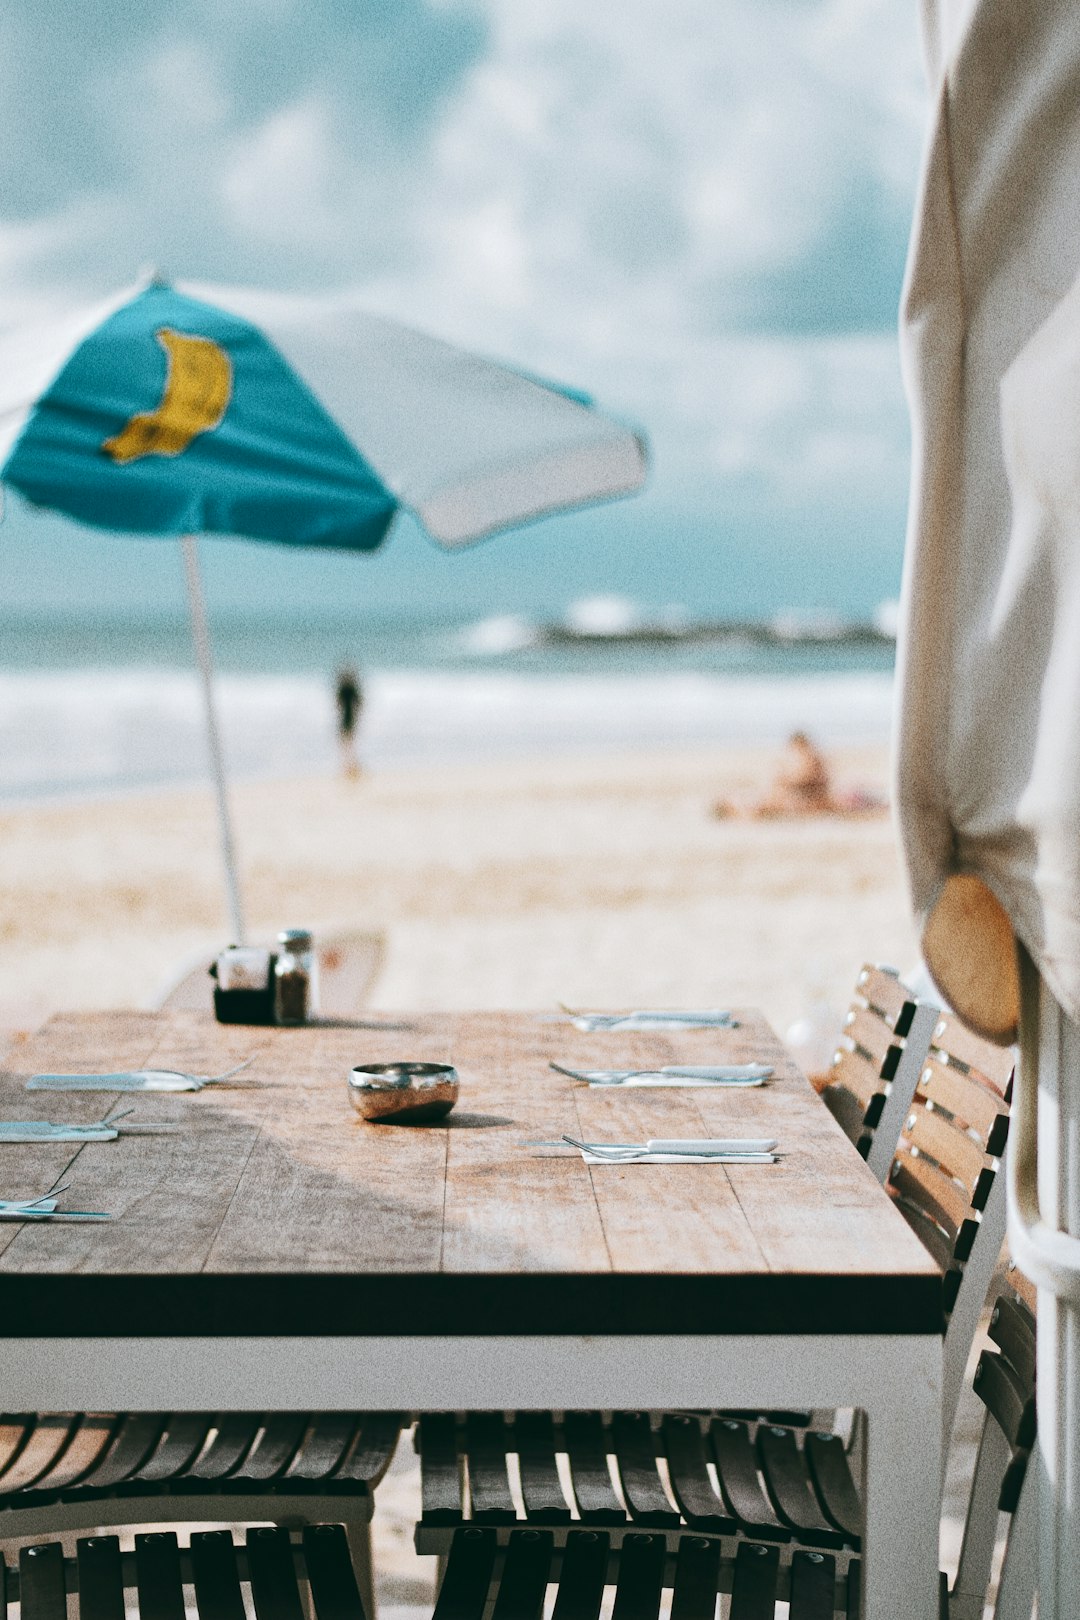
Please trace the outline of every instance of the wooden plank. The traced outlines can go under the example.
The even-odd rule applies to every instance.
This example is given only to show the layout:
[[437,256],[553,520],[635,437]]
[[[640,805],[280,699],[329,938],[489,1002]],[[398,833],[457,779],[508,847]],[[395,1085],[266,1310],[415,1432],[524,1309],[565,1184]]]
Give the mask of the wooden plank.
[[916,1106],[906,1121],[902,1139],[922,1155],[928,1155],[941,1167],[945,1174],[962,1183],[971,1197],[974,1193],[984,1170],[992,1167],[991,1162],[978,1143],[951,1121],[947,1115]]
[[935,1028],[932,1044],[958,1063],[977,1072],[1002,1096],[1015,1067],[1016,1052],[1014,1047],[997,1045],[973,1033],[955,1013],[943,1013]]
[[918,1086],[918,1094],[947,1111],[965,1126],[975,1129],[984,1144],[988,1142],[1000,1116],[1007,1112],[999,1096],[983,1087],[975,1078],[952,1066],[945,1065],[932,1055],[923,1067]]
[[843,1035],[871,1058],[879,1071],[889,1050],[896,1042],[892,1031],[886,1022],[872,1009],[851,1008],[844,1019]]
[[839,1087],[853,1096],[861,1106],[864,1113],[873,1096],[883,1088],[879,1073],[872,1062],[859,1053],[841,1050],[836,1053],[830,1072],[830,1085]]
[[856,994],[865,1001],[868,1006],[878,1009],[887,1019],[894,1030],[899,1022],[903,1035],[905,1019],[910,1017],[910,1011],[914,998],[898,976],[882,968],[866,963],[859,973],[856,985]]

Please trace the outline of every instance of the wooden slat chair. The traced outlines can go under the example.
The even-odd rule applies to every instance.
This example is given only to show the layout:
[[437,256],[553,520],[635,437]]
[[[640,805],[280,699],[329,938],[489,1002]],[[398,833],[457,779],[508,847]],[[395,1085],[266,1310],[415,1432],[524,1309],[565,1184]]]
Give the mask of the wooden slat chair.
[[[503,1547],[494,1524],[459,1527],[453,1537],[432,1620],[543,1620],[600,1620],[606,1589],[615,1587],[610,1620],[659,1620],[668,1589],[670,1620],[714,1620],[718,1594],[728,1594],[727,1620],[774,1620],[782,1603],[790,1620],[854,1620],[859,1612],[859,1565],[856,1559],[842,1569],[830,1548],[802,1548],[784,1565],[776,1539],[744,1540],[727,1548],[716,1534],[638,1529],[625,1534],[584,1517],[557,1542],[557,1528],[518,1528]],[[123,1552],[117,1536],[84,1537],[69,1560],[58,1542],[23,1547],[16,1570],[0,1562],[0,1620],[20,1604],[20,1620],[70,1620],[77,1595],[77,1620],[125,1620],[125,1588],[136,1590],[140,1620],[182,1620],[194,1609],[200,1620],[282,1620],[371,1620],[356,1578],[343,1525],[307,1525],[296,1539],[284,1528],[252,1528],[241,1547],[227,1531],[194,1533],[184,1549],[171,1531],[137,1535],[132,1552]],[[1033,1469],[1027,1466],[1034,1440],[1034,1321],[1021,1302],[1008,1296],[999,1301],[990,1328],[998,1352],[984,1352],[974,1382],[987,1408],[958,1573],[951,1591],[941,1576],[941,1620],[978,1620],[984,1612],[1000,1511],[1012,1518],[995,1611],[996,1620],[1030,1616],[1033,1591]],[[542,1491],[547,1461],[535,1477]]]
[[914,997],[893,969],[867,964],[860,970],[851,1006],[848,1010],[821,1098],[882,1182],[886,1179],[900,1131],[906,1117],[939,1014],[938,1007]]
[[358,1575],[370,1599],[369,1529],[375,1487],[390,1464],[404,1422],[401,1413],[255,1414],[0,1415],[0,1541],[107,1525],[207,1521],[308,1524],[333,1518],[344,1520]]

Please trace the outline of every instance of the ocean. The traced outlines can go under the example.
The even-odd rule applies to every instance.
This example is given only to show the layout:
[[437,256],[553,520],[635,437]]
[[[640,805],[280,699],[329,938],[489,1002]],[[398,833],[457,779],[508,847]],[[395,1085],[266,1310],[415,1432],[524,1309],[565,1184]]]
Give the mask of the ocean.
[[[728,532],[686,513],[672,534],[631,519],[633,504],[549,522],[450,558],[409,532],[372,559],[234,543],[202,543],[225,749],[231,775],[268,777],[335,768],[334,672],[346,660],[361,671],[365,694],[360,753],[368,765],[440,763],[745,741],[777,743],[799,726],[826,743],[883,741],[889,733],[899,548],[896,536],[856,549],[850,533]],[[98,535],[17,509],[0,526],[0,801],[132,791],[204,779],[207,750],[176,545]]]

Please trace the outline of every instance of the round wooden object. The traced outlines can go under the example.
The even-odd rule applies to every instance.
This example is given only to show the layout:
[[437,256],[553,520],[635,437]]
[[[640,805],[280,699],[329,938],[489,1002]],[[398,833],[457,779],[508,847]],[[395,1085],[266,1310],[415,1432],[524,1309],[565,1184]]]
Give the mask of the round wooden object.
[[970,874],[950,875],[926,923],[922,940],[923,957],[933,980],[953,1008],[976,1033],[1002,1046],[1016,1041],[1020,1001],[1019,975],[1016,942],[1010,918],[994,894],[980,878]]

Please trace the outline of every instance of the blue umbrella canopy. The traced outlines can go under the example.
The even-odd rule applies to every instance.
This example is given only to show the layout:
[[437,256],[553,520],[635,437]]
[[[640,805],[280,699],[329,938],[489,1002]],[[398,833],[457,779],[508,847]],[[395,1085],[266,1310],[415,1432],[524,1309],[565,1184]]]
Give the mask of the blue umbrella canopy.
[[485,360],[348,304],[154,281],[53,324],[47,331],[0,334],[0,479],[27,499],[95,526],[145,534],[225,533],[291,544],[374,550],[400,508],[410,509],[433,538],[452,547],[563,509],[630,493],[643,483],[647,459],[641,436],[596,410],[587,396]]

